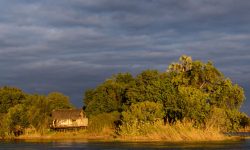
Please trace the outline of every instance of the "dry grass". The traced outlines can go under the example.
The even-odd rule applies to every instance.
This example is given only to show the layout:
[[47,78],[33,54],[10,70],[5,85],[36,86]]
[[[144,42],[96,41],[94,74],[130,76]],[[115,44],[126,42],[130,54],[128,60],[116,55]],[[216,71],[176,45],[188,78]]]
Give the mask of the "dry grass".
[[174,125],[162,125],[162,123],[157,123],[153,126],[147,126],[146,124],[145,128],[140,131],[144,131],[139,134],[130,135],[129,133],[125,134],[121,136],[121,140],[147,140],[166,141],[172,141],[170,142],[179,141],[211,141],[228,140],[229,138],[218,131],[218,130],[210,128],[211,129],[198,129],[193,127],[192,123],[187,123],[189,122],[183,123],[179,123],[179,122]]
[[132,141],[167,141],[171,142],[186,141],[213,141],[228,140],[233,138],[228,137],[221,133],[217,130],[213,128],[201,129],[194,128],[192,123],[188,122],[181,122],[183,123],[178,122],[172,126],[168,124],[164,126],[162,122],[156,122],[154,125],[150,124],[144,124],[140,127],[136,126],[129,126],[129,130],[122,132],[120,132],[120,135],[115,134],[116,130],[107,120],[105,124],[100,125],[100,121],[98,124],[93,124],[92,128],[85,130],[61,132],[49,131],[49,130],[42,135],[38,133],[30,131],[25,133],[25,134],[18,137],[17,139],[53,139],[51,140],[58,139],[67,140],[67,139],[100,140],[109,140]]
[[75,139],[80,140],[114,140],[113,136],[111,135],[114,133],[113,129],[111,133],[111,129],[104,129],[104,131],[99,134],[93,133],[95,134],[88,133],[88,131],[87,130],[83,131],[74,131],[58,132],[54,132],[43,134],[44,135],[38,134],[25,134],[14,138],[14,139],[31,140],[77,140]]

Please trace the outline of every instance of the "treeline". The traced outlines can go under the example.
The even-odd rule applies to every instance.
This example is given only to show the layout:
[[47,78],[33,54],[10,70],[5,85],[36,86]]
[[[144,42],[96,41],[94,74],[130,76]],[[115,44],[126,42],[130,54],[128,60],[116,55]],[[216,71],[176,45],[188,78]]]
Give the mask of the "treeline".
[[[90,136],[95,135],[100,135],[104,128],[104,134],[112,134],[112,136],[133,135],[159,135],[159,139],[170,137],[170,139],[177,138],[176,140],[189,138],[192,139],[211,136],[211,129],[215,128],[221,131],[235,131],[250,125],[250,121],[247,115],[239,110],[245,99],[244,92],[242,88],[238,85],[233,83],[230,79],[226,77],[210,62],[205,63],[199,60],[193,61],[191,57],[187,56],[181,56],[179,62],[170,64],[168,68],[165,72],[160,72],[156,70],[146,70],[134,77],[129,73],[120,73],[113,76],[102,83],[95,88],[85,91],[83,100],[84,104],[83,108],[90,120],[87,132]],[[69,98],[61,93],[53,92],[47,95],[31,94],[27,94],[18,88],[6,86],[0,88],[0,138],[21,134],[29,129],[38,133],[42,134],[48,131],[51,120],[51,112],[55,109],[61,109],[74,108],[70,102]],[[197,135],[192,135],[195,131]]]
[[169,125],[173,125],[178,122],[191,122],[193,127],[202,129],[211,128],[218,128],[222,131],[235,131],[250,124],[249,119],[247,115],[239,111],[240,107],[245,100],[244,91],[239,85],[233,83],[230,79],[226,77],[210,62],[205,63],[199,60],[193,61],[191,57],[184,55],[180,57],[179,62],[170,64],[168,68],[165,72],[160,72],[156,70],[146,70],[134,77],[129,73],[120,73],[113,76],[95,88],[85,92],[84,101],[84,109],[90,118],[94,118],[103,114],[115,114],[119,113],[120,117],[115,122],[116,129],[118,134],[139,134],[145,132],[145,126],[149,127],[157,122],[161,121]]
[[58,92],[53,92],[47,95],[48,96],[43,95],[33,94],[28,94],[24,92],[18,88],[5,86],[0,88],[0,138],[8,137],[16,135],[22,134],[24,130],[28,128],[34,130],[39,133],[43,133],[48,128],[51,121],[51,112],[55,109],[71,108],[74,106],[70,102],[68,97]]

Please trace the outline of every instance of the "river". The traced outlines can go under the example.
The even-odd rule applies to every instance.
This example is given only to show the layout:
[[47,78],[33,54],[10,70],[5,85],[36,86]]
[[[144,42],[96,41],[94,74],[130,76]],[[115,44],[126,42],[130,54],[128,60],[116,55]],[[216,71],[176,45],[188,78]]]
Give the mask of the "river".
[[0,144],[0,150],[44,150],[48,149],[55,150],[59,149],[78,150],[98,150],[102,149],[109,150],[127,150],[132,149],[139,150],[150,149],[148,150],[159,149],[205,149],[203,150],[210,149],[224,149],[228,150],[232,149],[232,150],[236,149],[249,150],[250,148],[250,139],[246,139],[244,140],[234,141],[212,142],[197,142],[179,143],[157,142],[121,142],[89,141],[72,140],[66,141],[50,141],[46,140],[32,141],[23,141],[19,140],[13,141],[1,141]]

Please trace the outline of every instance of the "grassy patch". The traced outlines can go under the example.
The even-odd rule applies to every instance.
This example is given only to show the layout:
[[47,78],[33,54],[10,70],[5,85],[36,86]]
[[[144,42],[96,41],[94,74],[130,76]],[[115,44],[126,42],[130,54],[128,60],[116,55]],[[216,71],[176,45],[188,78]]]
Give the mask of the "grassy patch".
[[186,122],[182,123],[178,122],[176,124],[172,125],[166,124],[168,125],[163,125],[163,123],[159,121],[153,124],[145,124],[137,126],[129,126],[129,128],[122,126],[121,125],[120,135],[121,139],[126,140],[154,140],[175,141],[210,141],[225,140],[230,139],[224,135],[217,130],[212,128],[202,129],[194,128],[192,123]]

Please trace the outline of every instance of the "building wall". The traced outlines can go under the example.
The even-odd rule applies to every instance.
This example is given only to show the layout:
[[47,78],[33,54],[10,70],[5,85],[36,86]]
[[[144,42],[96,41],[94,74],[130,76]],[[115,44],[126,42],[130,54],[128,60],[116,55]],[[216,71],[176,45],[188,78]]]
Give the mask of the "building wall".
[[80,126],[88,126],[88,118],[84,118],[76,120],[79,127]]
[[88,126],[88,118],[81,118],[83,119],[78,119],[74,120],[70,119],[60,120],[56,121],[54,125],[56,126],[54,127],[77,127],[84,126]]

